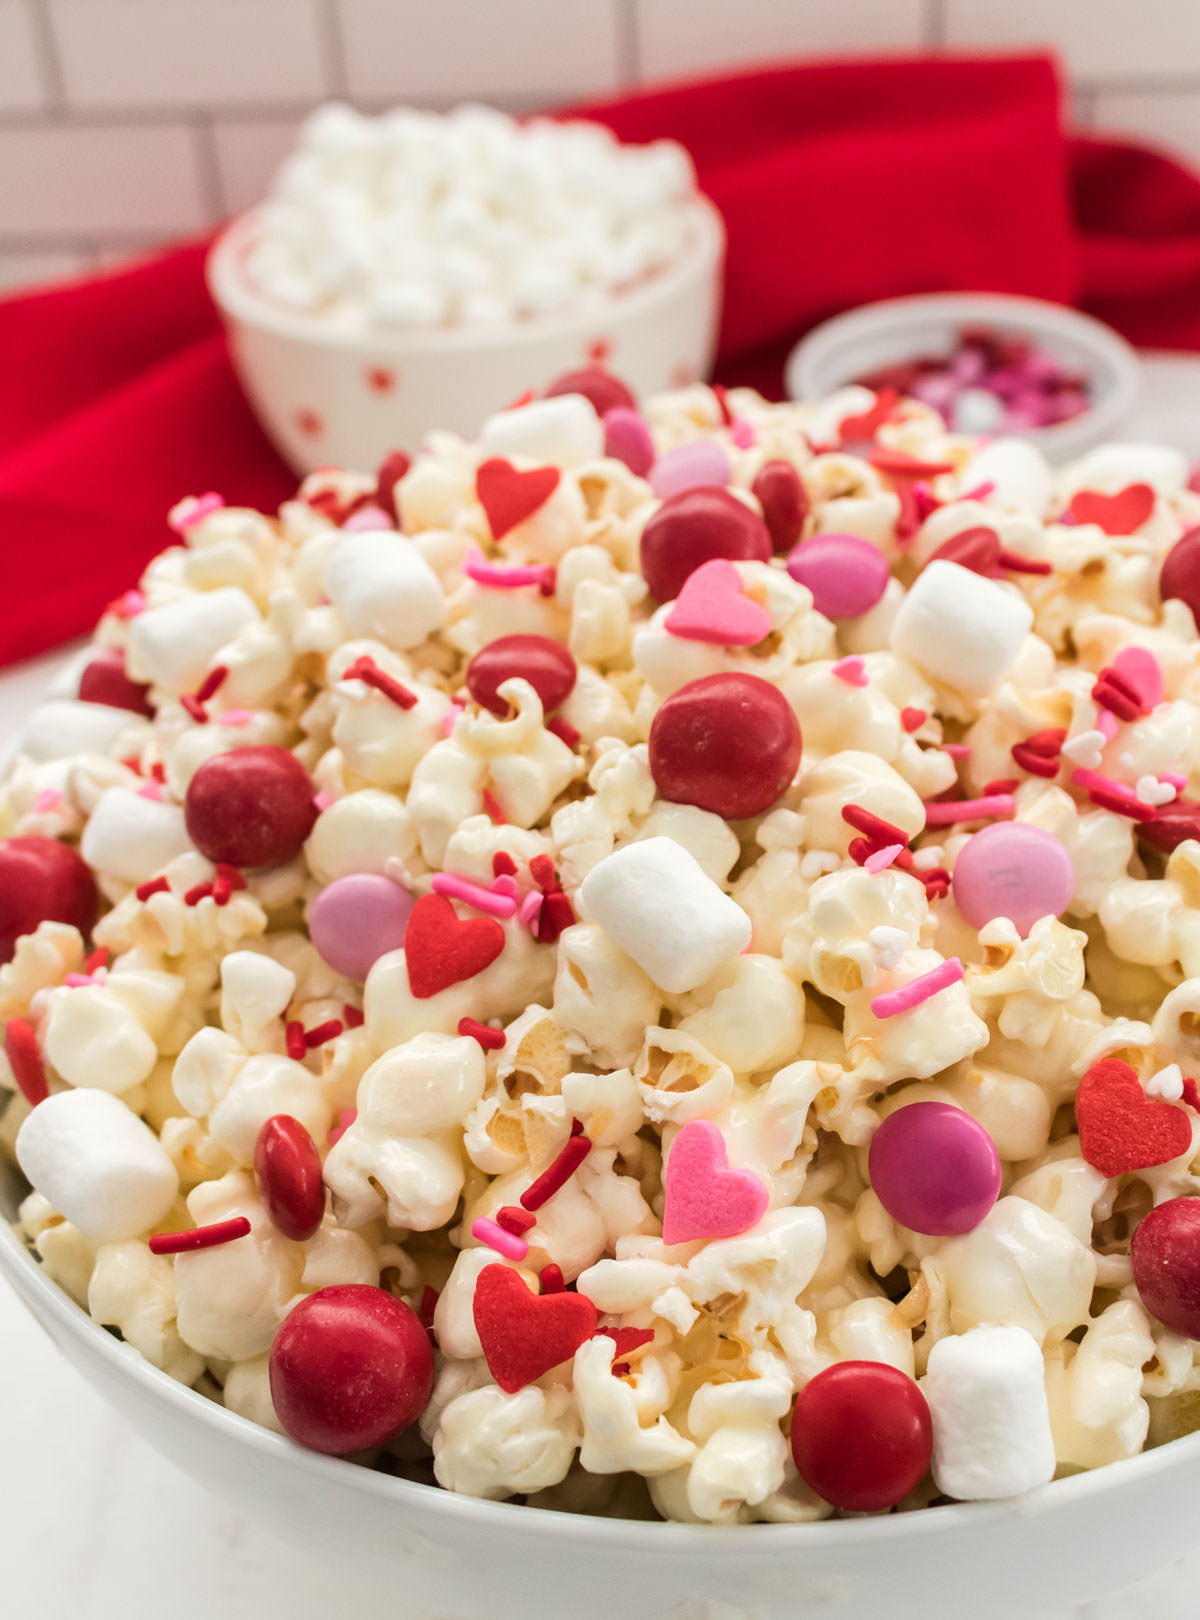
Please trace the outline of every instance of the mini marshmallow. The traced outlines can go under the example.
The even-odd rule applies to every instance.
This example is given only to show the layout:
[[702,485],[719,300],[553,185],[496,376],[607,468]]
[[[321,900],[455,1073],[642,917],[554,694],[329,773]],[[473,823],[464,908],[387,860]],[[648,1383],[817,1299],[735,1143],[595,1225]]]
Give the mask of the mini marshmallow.
[[349,637],[376,637],[389,646],[402,650],[414,647],[443,626],[445,605],[440,583],[417,546],[402,536],[368,531],[347,535],[335,546],[324,568],[324,588],[338,609]]
[[1014,663],[1033,624],[1033,610],[1019,594],[948,560],[936,560],[925,568],[914,583],[897,614],[890,633],[893,650],[947,686],[975,697],[993,690]]
[[693,856],[668,837],[655,837],[624,846],[597,864],[584,879],[579,896],[585,911],[661,988],[673,994],[695,989],[748,946],[753,928],[745,912],[706,875]]
[[194,593],[146,610],[133,619],[128,657],[128,672],[134,680],[151,682],[173,694],[182,694],[197,686],[207,674],[219,649],[232,640],[243,626],[259,621],[260,615],[252,599],[238,586],[228,586],[210,592]]
[[103,876],[118,878],[130,883],[140,883],[162,871],[174,859],[193,850],[181,808],[168,802],[149,798],[124,788],[110,788],[103,793],[84,831],[80,846],[83,859]]
[[1021,1327],[981,1326],[962,1334],[941,1338],[930,1350],[923,1389],[930,1408],[933,1427],[933,1477],[939,1491],[958,1500],[989,1500],[1017,1495],[1052,1480],[1056,1464],[1044,1378],[1043,1357],[1034,1338]]
[[603,455],[604,435],[603,424],[588,400],[576,393],[531,402],[518,408],[498,413],[485,420],[480,439],[483,458],[521,456],[540,463],[554,463],[567,468]]
[[120,754],[133,752],[149,731],[147,721],[129,711],[102,704],[69,700],[56,700],[39,706],[32,714],[22,739],[22,752],[41,763],[82,754]]
[[179,1190],[178,1173],[155,1135],[122,1101],[107,1092],[89,1089],[60,1092],[47,1098],[27,1116],[17,1136],[16,1151],[19,1164],[33,1186],[74,1226],[98,1243],[118,1242],[141,1235],[159,1223],[169,1210]]
[[1044,456],[1029,441],[1013,438],[1001,438],[987,445],[971,457],[959,475],[960,486],[965,493],[990,482],[994,487],[981,497],[987,504],[1010,510],[1018,510],[1040,517],[1049,504],[1053,487],[1053,477]]

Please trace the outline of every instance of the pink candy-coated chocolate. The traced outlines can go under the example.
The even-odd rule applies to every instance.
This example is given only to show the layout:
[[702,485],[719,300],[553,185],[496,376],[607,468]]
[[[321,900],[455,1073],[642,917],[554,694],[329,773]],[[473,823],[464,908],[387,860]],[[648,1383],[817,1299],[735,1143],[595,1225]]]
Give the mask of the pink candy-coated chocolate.
[[710,441],[698,440],[678,447],[658,457],[649,474],[649,482],[655,495],[662,499],[701,487],[726,487],[729,481],[730,469],[727,453],[720,446]]
[[388,530],[394,529],[394,522],[382,508],[370,504],[360,508],[350,516],[342,526],[345,532],[366,532]]
[[792,577],[812,592],[816,610],[828,618],[836,620],[858,617],[877,604],[886,589],[890,573],[887,561],[877,547],[855,535],[837,533],[816,535],[799,543],[789,552],[786,569]]
[[1036,920],[1045,915],[1060,916],[1070,902],[1075,888],[1075,873],[1070,855],[1059,839],[1045,829],[1014,821],[990,825],[973,835],[956,858],[952,882],[954,901],[965,920],[978,930],[997,917],[1009,917],[1023,938]]
[[870,1182],[885,1211],[904,1228],[927,1235],[952,1237],[975,1229],[995,1203],[1001,1187],[1001,1164],[996,1145],[984,1127],[962,1109],[940,1102],[927,1100],[899,1108],[882,1122],[871,1141],[868,1160]]
[[403,946],[409,918],[416,901],[404,887],[377,873],[358,873],[338,878],[321,890],[309,907],[308,922],[312,943],[325,962],[348,978],[363,981],[376,959]]
[[622,462],[637,476],[646,478],[654,464],[655,451],[649,428],[638,410],[617,405],[604,413],[605,456]]

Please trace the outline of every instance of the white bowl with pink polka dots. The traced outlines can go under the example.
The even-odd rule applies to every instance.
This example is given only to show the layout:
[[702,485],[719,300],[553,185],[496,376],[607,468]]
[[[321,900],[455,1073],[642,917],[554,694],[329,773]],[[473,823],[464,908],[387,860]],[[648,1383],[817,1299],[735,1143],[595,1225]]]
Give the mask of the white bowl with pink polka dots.
[[720,312],[724,227],[716,207],[698,194],[688,210],[687,246],[672,264],[622,291],[593,300],[584,308],[489,325],[347,332],[328,320],[277,305],[253,286],[244,268],[257,231],[255,210],[238,217],[221,235],[208,258],[208,284],[228,329],[235,367],[263,426],[285,459],[301,474],[326,465],[372,466],[394,449],[414,451],[432,428],[474,435],[486,417],[563,373],[601,363],[623,378],[639,396],[705,378],[713,360]]

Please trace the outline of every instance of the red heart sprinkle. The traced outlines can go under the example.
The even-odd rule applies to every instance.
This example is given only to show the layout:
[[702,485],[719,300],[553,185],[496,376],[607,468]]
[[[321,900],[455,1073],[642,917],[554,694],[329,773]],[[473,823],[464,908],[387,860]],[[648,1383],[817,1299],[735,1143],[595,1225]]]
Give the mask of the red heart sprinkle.
[[602,1335],[610,1337],[614,1340],[613,1371],[619,1373],[629,1369],[626,1358],[653,1341],[655,1332],[651,1329],[643,1329],[628,1327],[605,1326],[597,1329],[597,1336]]
[[839,427],[839,436],[842,443],[861,441],[873,441],[879,428],[891,418],[899,399],[899,390],[893,386],[884,386],[879,390],[873,403],[865,412],[843,418]]
[[1093,523],[1098,525],[1109,535],[1132,535],[1153,513],[1155,502],[1155,492],[1149,484],[1135,483],[1112,495],[1086,490],[1075,493],[1069,508],[1070,516],[1078,523]]
[[499,1263],[483,1268],[476,1285],[473,1308],[474,1321],[488,1367],[498,1386],[513,1394],[573,1356],[578,1347],[595,1334],[598,1312],[588,1297],[568,1291],[535,1295],[516,1271]]
[[500,922],[488,917],[460,919],[446,896],[430,894],[418,899],[410,916],[405,937],[406,964],[411,991],[419,999],[429,998],[448,987],[478,974],[499,956],[505,945],[505,934]]
[[558,467],[549,466],[520,471],[504,458],[491,458],[480,464],[476,474],[476,495],[484,509],[493,538],[498,541],[535,512],[551,497],[561,480]]
[[1176,1105],[1147,1097],[1133,1068],[1119,1059],[1106,1058],[1093,1065],[1080,1082],[1074,1103],[1082,1157],[1107,1177],[1164,1164],[1188,1151],[1192,1137],[1189,1117]]

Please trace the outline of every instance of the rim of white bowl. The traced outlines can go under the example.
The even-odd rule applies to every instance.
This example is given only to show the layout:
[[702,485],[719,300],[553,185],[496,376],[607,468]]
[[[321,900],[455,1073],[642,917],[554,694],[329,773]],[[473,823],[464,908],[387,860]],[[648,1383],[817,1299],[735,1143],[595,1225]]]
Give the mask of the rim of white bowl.
[[690,1554],[727,1560],[741,1548],[756,1555],[767,1546],[800,1554],[806,1546],[845,1551],[849,1543],[884,1544],[896,1537],[954,1535],[967,1521],[976,1526],[1050,1512],[1121,1486],[1133,1486],[1143,1476],[1193,1467],[1200,1458],[1200,1434],[1184,1437],[1125,1459],[1045,1485],[1020,1497],[994,1502],[961,1503],[874,1517],[823,1520],[805,1524],[691,1525],[668,1521],[635,1521],[578,1514],[473,1498],[309,1450],[234,1413],[167,1375],[101,1326],[51,1280],[6,1219],[0,1218],[0,1271],[35,1313],[48,1311],[57,1326],[126,1381],[179,1414],[225,1434],[231,1442],[288,1464],[311,1477],[316,1485],[341,1486],[443,1512],[464,1524],[485,1523],[511,1534],[523,1525],[540,1537],[550,1533],[603,1547]]
[[682,289],[714,271],[725,249],[725,226],[720,212],[705,195],[698,193],[685,205],[693,238],[675,259],[624,291],[601,298],[583,308],[576,306],[518,322],[391,330],[374,326],[344,331],[318,317],[288,310],[256,290],[247,277],[243,261],[254,239],[261,209],[256,206],[235,217],[217,238],[206,259],[206,277],[211,294],[223,313],[231,319],[293,340],[330,348],[363,349],[384,353],[447,352],[500,349],[566,336],[645,313],[673,300]]
[[[0,1271],[36,1318],[43,1311],[88,1354],[98,1357],[120,1378],[191,1421],[211,1426],[236,1444],[301,1470],[319,1484],[360,1489],[368,1494],[441,1512],[463,1524],[482,1523],[512,1534],[523,1526],[540,1537],[549,1534],[615,1550],[685,1552],[692,1557],[729,1559],[741,1550],[753,1556],[767,1547],[801,1555],[807,1546],[841,1553],[858,1542],[870,1547],[899,1537],[951,1537],[965,1524],[986,1526],[1058,1510],[1151,1476],[1190,1470],[1200,1464],[1200,1431],[1002,1501],[947,1504],[938,1508],[860,1518],[823,1520],[804,1524],[691,1525],[668,1521],[631,1521],[478,1499],[317,1453],[232,1412],[156,1368],[131,1346],[114,1337],[53,1281],[5,1215],[0,1212]],[[48,686],[46,699],[72,695],[91,648],[81,649]],[[20,746],[20,735],[0,750],[0,773],[7,771]]]
[[794,400],[814,400],[857,380],[853,375],[837,376],[836,356],[848,344],[930,323],[932,317],[952,327],[975,321],[1032,336],[1069,343],[1086,352],[1103,386],[1088,409],[1061,423],[1009,432],[1008,436],[1023,437],[1043,447],[1048,454],[1068,453],[1075,440],[1093,441],[1116,428],[1135,403],[1140,381],[1140,363],[1135,349],[1112,328],[1089,314],[1050,301],[1022,295],[961,292],[919,294],[874,302],[833,317],[810,331],[789,354],[785,369],[787,395]]

